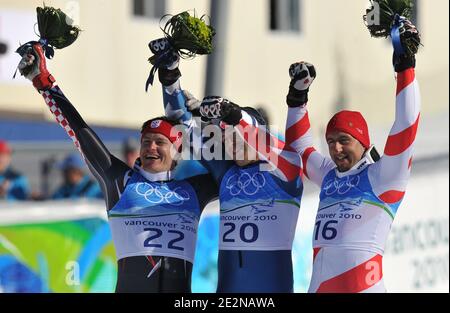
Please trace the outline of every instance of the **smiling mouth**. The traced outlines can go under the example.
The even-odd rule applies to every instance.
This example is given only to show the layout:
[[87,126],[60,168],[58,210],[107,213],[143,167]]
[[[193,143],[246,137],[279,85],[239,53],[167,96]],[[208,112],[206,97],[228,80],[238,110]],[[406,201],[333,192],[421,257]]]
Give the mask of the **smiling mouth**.
[[160,159],[160,157],[155,155],[146,155],[145,158],[147,160],[152,160],[152,161]]
[[342,162],[346,160],[348,161],[348,160],[347,156],[338,156],[335,158],[337,160],[335,161]]

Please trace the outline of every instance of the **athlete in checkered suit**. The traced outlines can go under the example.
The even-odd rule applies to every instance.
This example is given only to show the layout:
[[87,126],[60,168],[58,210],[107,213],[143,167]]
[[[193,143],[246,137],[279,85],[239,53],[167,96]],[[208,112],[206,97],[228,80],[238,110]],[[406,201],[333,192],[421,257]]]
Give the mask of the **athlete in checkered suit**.
[[58,86],[54,83],[56,79],[47,71],[43,48],[38,42],[21,50],[26,51],[18,67],[22,74],[28,78],[43,97],[51,112],[72,140],[101,186],[105,198],[110,226],[117,256],[118,275],[116,292],[191,292],[191,277],[197,237],[197,228],[201,213],[208,202],[217,196],[218,188],[209,174],[193,176],[183,180],[174,179],[172,171],[178,163],[172,153],[178,149],[181,138],[172,130],[176,123],[164,117],[151,119],[142,125],[140,155],[133,168],[111,154],[98,136],[86,123]]

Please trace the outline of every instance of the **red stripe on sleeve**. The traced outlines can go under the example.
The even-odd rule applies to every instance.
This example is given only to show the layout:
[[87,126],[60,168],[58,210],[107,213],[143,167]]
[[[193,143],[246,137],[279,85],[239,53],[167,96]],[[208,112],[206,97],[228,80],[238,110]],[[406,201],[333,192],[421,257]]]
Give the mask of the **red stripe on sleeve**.
[[[290,151],[294,152],[295,150],[291,147],[285,144],[285,142],[272,135],[267,131],[268,132],[264,132],[266,137],[266,143],[268,144],[270,143],[275,148],[282,150]],[[261,131],[262,132],[264,131],[258,128],[260,127],[252,126],[245,121],[246,120],[241,119],[239,123],[240,126],[245,128],[249,126],[253,128],[252,131],[256,130],[257,128],[258,132],[257,136],[259,136]],[[259,142],[258,139],[257,142]],[[247,139],[249,138],[244,138]]]
[[312,147],[310,147],[306,149],[302,155],[303,171],[305,175],[305,176],[309,178],[309,176],[307,172],[307,168],[306,164],[309,157],[312,152],[317,151]]
[[401,200],[404,196],[405,192],[394,190],[389,190],[378,196],[384,202],[390,204],[395,203]]
[[412,165],[412,156],[409,160],[408,165],[408,169],[410,169]]
[[396,95],[397,95],[410,84],[414,81],[415,77],[415,73],[414,68],[409,68],[404,71],[397,74],[397,86]]
[[299,175],[301,169],[302,168],[291,163],[282,157],[272,152],[267,155],[265,153],[265,157],[281,171],[286,177],[288,181],[290,181],[294,179]]
[[286,143],[289,145],[296,140],[304,135],[310,128],[310,124],[308,115],[308,111],[306,113],[302,118],[302,119],[298,121],[291,126],[286,130]]
[[[259,140],[256,140],[256,142],[249,142],[250,135],[247,131],[242,134],[245,139],[246,143],[258,152],[262,154],[269,162],[277,167],[286,177],[289,181],[295,179],[299,174],[301,170],[300,164],[293,164],[283,157],[271,149],[267,149],[267,146],[261,147],[258,146]],[[258,127],[252,126],[242,119],[238,125],[245,128],[250,126],[250,132],[256,132],[257,137],[261,131]],[[254,138],[253,134],[251,138]]]
[[410,147],[410,146],[414,141],[416,136],[420,115],[419,114],[414,124],[399,133],[394,135],[390,135],[387,140],[386,146],[384,152],[386,155],[393,156],[397,155],[403,152]]

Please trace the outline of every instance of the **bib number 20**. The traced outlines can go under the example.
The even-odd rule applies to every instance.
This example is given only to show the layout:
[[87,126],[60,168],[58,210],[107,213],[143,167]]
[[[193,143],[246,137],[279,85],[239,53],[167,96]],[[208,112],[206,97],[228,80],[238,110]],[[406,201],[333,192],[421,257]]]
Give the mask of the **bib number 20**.
[[[246,243],[250,243],[254,242],[258,239],[259,233],[259,231],[257,225],[253,223],[243,223],[239,228],[239,236],[242,241]],[[236,229],[236,224],[232,223],[224,223],[224,228],[228,228],[224,233],[222,238],[223,242],[235,242],[235,239],[231,238],[230,238]]]

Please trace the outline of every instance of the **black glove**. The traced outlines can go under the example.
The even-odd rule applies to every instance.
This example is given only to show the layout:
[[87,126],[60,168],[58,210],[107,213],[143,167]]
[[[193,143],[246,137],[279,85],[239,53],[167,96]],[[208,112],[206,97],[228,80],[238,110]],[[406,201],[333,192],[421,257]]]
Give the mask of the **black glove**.
[[158,70],[158,76],[160,81],[163,86],[169,86],[176,82],[181,76],[181,73],[178,68],[180,58],[178,54],[171,46],[167,38],[162,38],[151,41],[149,44],[149,48],[153,54],[149,59],[150,63],[153,65],[146,83],[146,91],[148,90],[148,86],[153,84],[154,76]]
[[289,74],[291,78],[288,95],[287,96],[286,101],[289,107],[298,107],[303,105],[307,103],[308,99],[308,95],[309,87],[312,83],[316,76],[314,65],[304,62],[299,62],[291,65],[289,69]]
[[399,29],[401,45],[404,51],[403,55],[398,53],[399,52],[394,51],[393,56],[393,65],[396,72],[401,72],[407,69],[415,66],[415,55],[417,52],[421,41],[420,34],[415,26],[408,20],[404,19],[405,20],[401,20]]
[[181,77],[181,73],[178,67],[176,69],[170,70],[165,68],[161,68],[158,70],[158,74],[159,80],[163,86],[169,86],[173,84]]
[[233,103],[228,100],[221,97],[215,96],[209,96],[204,98],[200,106],[199,111],[202,117],[210,120],[215,119],[219,119],[230,125],[237,125],[242,118],[242,114],[241,109],[237,104]]
[[393,58],[393,64],[394,68],[397,73],[401,72],[409,68],[415,68],[416,62],[415,57],[414,55],[408,56],[410,55],[405,54],[398,56],[397,56],[394,51]]

